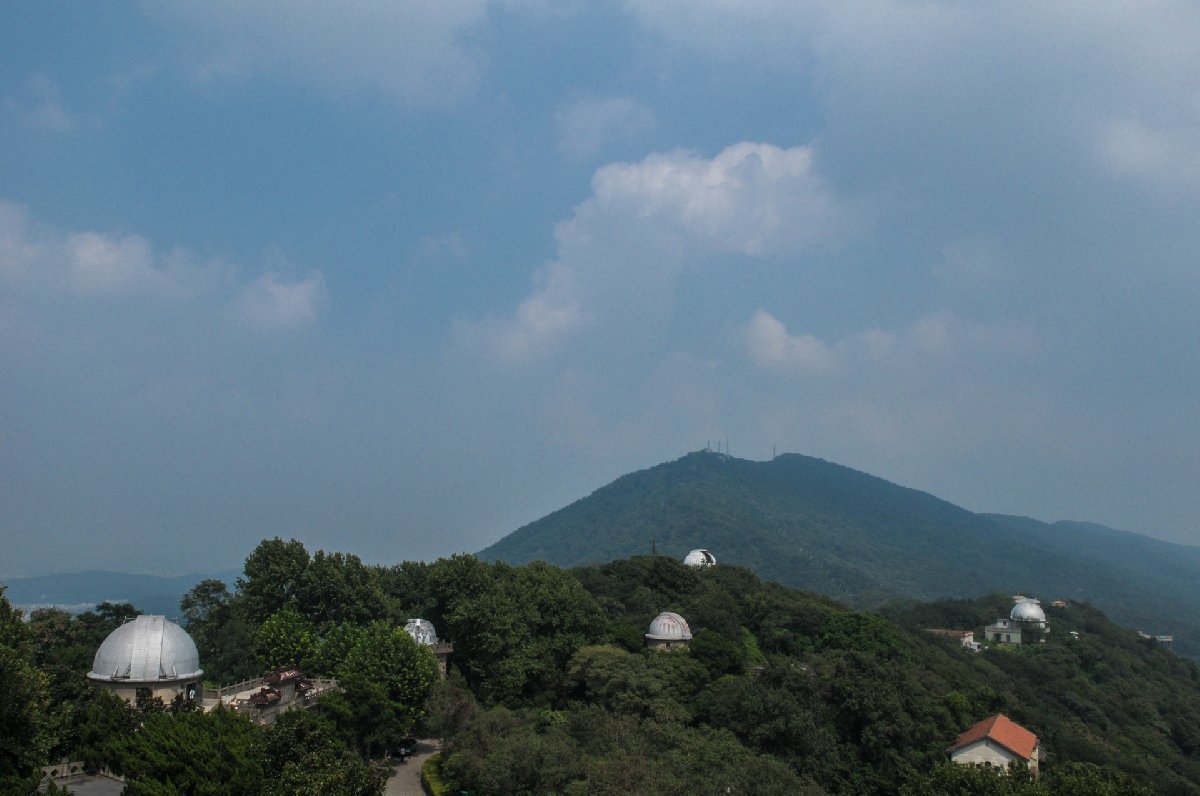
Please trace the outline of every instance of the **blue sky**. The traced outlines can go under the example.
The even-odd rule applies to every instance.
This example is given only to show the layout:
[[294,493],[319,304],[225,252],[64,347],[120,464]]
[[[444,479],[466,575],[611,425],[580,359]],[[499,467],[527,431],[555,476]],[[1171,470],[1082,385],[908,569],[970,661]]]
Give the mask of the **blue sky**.
[[733,455],[765,460],[774,448],[824,457],[980,510],[1093,521],[1186,543],[1199,543],[1200,268],[1200,11],[1191,3],[729,2],[458,2],[7,4],[0,37],[0,577],[97,567],[161,573],[235,567],[262,537],[279,535],[385,562],[474,550],[626,473],[728,438]]

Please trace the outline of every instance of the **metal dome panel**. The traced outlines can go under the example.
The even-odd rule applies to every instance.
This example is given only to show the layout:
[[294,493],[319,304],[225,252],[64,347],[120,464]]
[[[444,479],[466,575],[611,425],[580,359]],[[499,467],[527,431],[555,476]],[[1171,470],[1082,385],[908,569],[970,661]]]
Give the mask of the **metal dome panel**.
[[685,565],[695,567],[703,567],[714,566],[716,562],[715,556],[709,551],[705,549],[695,549],[688,553],[683,562]]
[[657,641],[684,641],[689,640],[693,637],[686,621],[679,614],[671,612],[662,612],[652,621],[646,634],[646,638]]
[[1018,621],[1030,621],[1042,623],[1046,623],[1046,617],[1039,600],[1029,598],[1016,602],[1010,614],[1010,619]]
[[419,644],[430,646],[438,644],[438,638],[433,624],[428,620],[416,618],[410,618],[406,623],[404,630]]
[[140,682],[149,683],[197,678],[202,675],[198,652],[192,639],[179,625],[161,616],[141,615],[113,630],[97,650],[89,677],[94,680]]

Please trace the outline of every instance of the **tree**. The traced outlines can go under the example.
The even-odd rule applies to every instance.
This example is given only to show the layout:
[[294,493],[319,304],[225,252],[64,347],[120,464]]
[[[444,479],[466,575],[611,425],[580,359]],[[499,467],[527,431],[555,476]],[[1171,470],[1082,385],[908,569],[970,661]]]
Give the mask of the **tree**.
[[209,712],[153,713],[144,717],[138,730],[116,744],[115,769],[127,776],[126,794],[137,796],[176,793],[214,794],[221,793],[259,793],[264,780],[256,756],[258,731],[246,717],[222,708]]
[[247,558],[244,567],[244,576],[237,579],[240,600],[246,616],[253,626],[257,626],[286,605],[296,605],[304,584],[304,576],[309,564],[309,554],[302,543],[294,539],[286,541],[277,537],[261,542]]
[[311,622],[301,615],[294,606],[288,605],[268,617],[254,634],[254,648],[262,668],[267,670],[293,666],[301,666],[314,655],[317,648],[317,639]]
[[430,571],[430,588],[440,608],[443,632],[455,642],[455,655],[472,687],[485,703],[517,704],[541,699],[562,686],[562,673],[569,659],[581,645],[600,641],[606,624],[597,603],[570,574],[539,561],[519,568],[504,563],[486,564],[471,556],[456,556],[436,562]]
[[180,606],[187,631],[196,644],[201,660],[207,661],[217,653],[217,640],[221,626],[229,619],[231,594],[224,582],[218,579],[204,579],[181,597]]
[[300,580],[299,607],[303,614],[317,626],[344,622],[365,623],[385,617],[387,611],[385,598],[376,571],[363,565],[358,556],[336,552],[317,551]]
[[322,706],[353,739],[365,756],[389,756],[423,716],[427,700],[437,676],[435,659],[427,648],[419,645],[402,629],[383,622],[375,622],[366,627],[337,671],[342,693],[325,695]]
[[34,666],[32,645],[21,612],[11,606],[4,594],[5,587],[0,584],[0,788],[17,789],[27,782],[38,766],[44,764],[49,744],[48,709],[48,677]]
[[258,751],[259,764],[264,773],[263,796],[324,796],[328,794],[345,794],[349,796],[369,796],[384,792],[384,778],[367,766],[341,743],[329,721],[315,712],[302,710],[292,710],[281,714],[275,723],[263,730]]

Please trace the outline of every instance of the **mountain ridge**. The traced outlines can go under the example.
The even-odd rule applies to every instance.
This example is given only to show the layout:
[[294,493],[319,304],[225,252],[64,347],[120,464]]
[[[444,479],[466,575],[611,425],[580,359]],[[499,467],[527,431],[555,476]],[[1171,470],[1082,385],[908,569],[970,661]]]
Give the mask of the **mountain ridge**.
[[1024,592],[1047,598],[1094,602],[1122,623],[1153,632],[1176,633],[1180,652],[1200,655],[1200,624],[1189,618],[1200,613],[1200,549],[1096,525],[1066,521],[1051,524],[1011,515],[973,513],[931,494],[814,457],[788,453],[760,463],[702,450],[619,478],[576,501],[514,531],[478,553],[481,558],[521,563],[539,559],[562,566],[580,566],[648,552],[652,549],[677,557],[698,546],[712,550],[720,561],[746,566],[765,578],[816,591],[867,608],[895,598],[926,600],[975,596],[993,591]]

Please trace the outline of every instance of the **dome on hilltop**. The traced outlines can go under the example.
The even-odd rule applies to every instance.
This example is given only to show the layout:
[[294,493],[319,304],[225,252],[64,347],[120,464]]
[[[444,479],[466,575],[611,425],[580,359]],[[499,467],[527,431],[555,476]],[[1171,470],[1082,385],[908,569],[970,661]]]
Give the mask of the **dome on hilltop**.
[[438,644],[438,638],[433,624],[428,620],[417,618],[410,618],[406,623],[404,629],[417,643],[428,646],[432,646]]
[[90,680],[115,682],[146,683],[192,679],[202,675],[197,648],[188,633],[177,624],[161,616],[142,615],[112,631],[96,652],[92,670],[87,676]]
[[671,612],[662,612],[650,623],[649,630],[645,635],[647,639],[655,641],[687,641],[693,637],[686,621],[679,614]]
[[1010,619],[1017,621],[1030,621],[1044,624],[1046,621],[1046,616],[1040,604],[1039,600],[1031,598],[1026,598],[1017,602],[1014,606],[1010,614]]
[[688,553],[683,560],[684,564],[691,567],[710,567],[716,565],[716,560],[714,555],[706,549],[695,549]]

